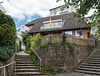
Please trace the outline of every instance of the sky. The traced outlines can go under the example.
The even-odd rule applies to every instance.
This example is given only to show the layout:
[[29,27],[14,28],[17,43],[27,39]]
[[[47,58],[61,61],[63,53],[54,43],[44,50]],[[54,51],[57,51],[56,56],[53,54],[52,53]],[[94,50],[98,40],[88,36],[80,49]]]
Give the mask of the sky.
[[15,21],[16,27],[18,29],[20,24],[24,24],[28,22],[29,21],[31,21],[37,18],[46,17],[50,15],[49,9],[59,6],[65,4],[63,3],[65,2],[61,1],[57,3],[56,0],[0,0],[0,2],[3,1],[2,5],[5,9],[6,13],[7,14],[11,16],[12,16]]
[[[49,9],[59,6],[65,4],[63,0],[58,2],[55,1],[57,0],[0,0],[0,2],[3,1],[2,6],[4,7],[6,12],[5,13],[11,16],[12,16],[15,21],[16,27],[18,29],[20,24],[26,24],[28,22],[38,18],[50,16],[50,14]],[[94,10],[90,10],[89,14],[87,16],[91,15],[93,11]]]

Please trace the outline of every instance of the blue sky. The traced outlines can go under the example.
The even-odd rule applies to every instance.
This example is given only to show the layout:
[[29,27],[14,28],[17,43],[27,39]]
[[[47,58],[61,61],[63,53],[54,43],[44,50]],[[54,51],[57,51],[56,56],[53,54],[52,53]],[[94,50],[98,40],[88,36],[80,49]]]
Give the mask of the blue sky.
[[[57,3],[56,0],[0,0],[0,2],[3,1],[2,5],[5,9],[6,13],[7,14],[13,17],[15,21],[16,25],[17,30],[18,29],[20,24],[24,24],[28,22],[29,21],[31,21],[37,18],[45,17],[50,16],[50,14],[49,9],[60,6],[61,5],[66,4],[62,1],[64,0],[61,0],[61,1]],[[89,14],[87,16],[92,14],[93,12],[93,10],[91,10]]]
[[26,17],[26,18],[20,21],[18,19],[14,18],[13,18],[15,22],[17,30],[21,24],[25,24],[29,21],[28,20],[31,21],[38,18],[41,18],[41,16],[36,14],[30,18],[32,19],[30,20]]
[[1,1],[3,1],[2,5],[5,9],[6,13],[7,14],[13,17],[15,21],[16,25],[17,30],[18,29],[20,24],[24,24],[28,22],[29,21],[31,21],[37,18],[46,17],[50,15],[49,9],[59,6],[64,4],[63,0],[57,3],[56,0],[0,0]]

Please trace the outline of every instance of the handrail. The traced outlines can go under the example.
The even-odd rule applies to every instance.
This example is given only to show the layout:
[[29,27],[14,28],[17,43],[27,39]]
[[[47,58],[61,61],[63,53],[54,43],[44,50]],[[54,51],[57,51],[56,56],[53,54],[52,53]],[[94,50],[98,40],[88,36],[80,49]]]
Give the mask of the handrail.
[[[41,63],[42,59],[40,57],[36,52],[37,51],[33,51],[38,58],[39,58],[40,62],[40,71],[41,69]],[[32,49],[33,49],[33,48],[32,47]]]
[[14,61],[4,66],[1,66],[0,69],[3,68],[4,68],[16,62]]
[[[1,74],[4,72],[4,76],[5,76],[5,74],[6,68],[5,70],[6,67],[11,65],[15,63],[16,65],[16,61],[14,61],[6,65],[0,67],[0,69],[4,68],[4,70]],[[15,72],[16,74],[16,71]]]

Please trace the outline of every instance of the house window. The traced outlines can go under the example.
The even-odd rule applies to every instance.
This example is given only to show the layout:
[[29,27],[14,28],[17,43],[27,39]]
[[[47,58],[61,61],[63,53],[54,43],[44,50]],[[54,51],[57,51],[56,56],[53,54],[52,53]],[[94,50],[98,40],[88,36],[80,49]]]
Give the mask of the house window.
[[44,21],[43,24],[45,25],[41,26],[41,29],[45,29],[56,28],[62,28],[63,26],[64,20],[60,19],[56,19],[58,20],[51,20],[51,27],[50,25],[50,21]]
[[56,15],[56,11],[54,11],[54,15]]
[[65,34],[72,35],[72,31],[66,31]]
[[85,37],[84,36],[83,30],[78,30],[76,31],[75,32],[75,37],[81,38]]
[[24,28],[24,26],[21,27]]

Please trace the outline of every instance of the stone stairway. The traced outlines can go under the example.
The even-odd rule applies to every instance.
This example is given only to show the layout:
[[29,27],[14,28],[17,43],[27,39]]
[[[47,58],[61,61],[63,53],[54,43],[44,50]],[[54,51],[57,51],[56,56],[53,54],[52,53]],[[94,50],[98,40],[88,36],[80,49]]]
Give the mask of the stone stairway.
[[91,74],[100,76],[100,51],[95,51],[95,53],[89,58],[78,67],[77,70],[74,71],[76,72],[88,74]]
[[39,71],[40,70],[35,67],[37,66],[34,66],[34,64],[31,60],[29,56],[30,55],[16,55],[15,58],[16,64],[14,70],[14,74],[16,71],[16,76],[37,76],[37,75],[41,76],[41,72]]

